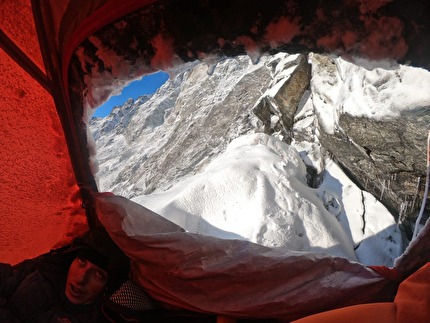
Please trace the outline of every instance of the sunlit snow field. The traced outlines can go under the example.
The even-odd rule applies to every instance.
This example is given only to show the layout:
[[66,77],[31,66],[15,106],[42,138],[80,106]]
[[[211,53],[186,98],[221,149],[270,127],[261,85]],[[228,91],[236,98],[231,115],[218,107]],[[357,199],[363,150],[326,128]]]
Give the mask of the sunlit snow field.
[[[169,189],[159,190],[149,195],[135,196],[133,200],[169,219],[188,231],[228,239],[242,239],[268,246],[302,251],[319,252],[343,257],[369,265],[381,265],[392,266],[395,258],[401,255],[406,246],[392,214],[372,195],[358,188],[328,156],[323,155],[316,135],[313,141],[292,142],[291,146],[282,142],[275,132],[273,136],[257,133],[224,139],[231,142],[225,151],[220,151],[197,172],[173,183]],[[405,66],[381,68],[381,62],[376,69],[362,61],[361,67],[337,58],[337,73],[327,76],[318,64],[314,63],[311,85],[313,93],[298,109],[294,131],[306,131],[317,116],[321,127],[330,134],[338,127],[338,117],[341,110],[355,116],[383,119],[393,115],[397,115],[413,106],[430,106],[430,73],[424,70]],[[161,145],[157,140],[157,133],[169,133],[169,125],[166,120],[163,124],[149,125],[145,147],[130,143],[122,137],[107,137],[103,143],[116,142],[116,148],[103,148],[101,170],[105,177],[103,191],[113,187],[117,164],[106,159],[109,154],[113,154],[115,160],[120,160],[122,151],[127,151],[127,155],[139,154],[138,149],[149,151],[158,149]],[[312,188],[307,184],[306,165],[311,166],[322,174],[322,181],[317,188]],[[162,100],[155,96],[163,94],[164,85],[156,95],[139,107],[150,114]],[[362,85],[381,78],[385,80],[382,88],[376,91]],[[277,65],[288,64],[294,59],[293,55],[278,54]],[[262,95],[270,96],[276,86],[275,81],[272,88]],[[195,118],[205,118],[204,112],[199,111]],[[223,87],[227,88],[230,84],[224,80]],[[123,192],[131,191],[124,185]],[[250,70],[256,65],[249,62]],[[115,153],[109,153],[107,149],[113,149]],[[414,89],[414,95],[408,95]]]
[[191,232],[231,239],[243,239],[268,246],[285,248],[301,251],[320,252],[340,256],[366,264],[383,264],[390,265],[403,251],[402,240],[392,215],[371,195],[358,189],[343,173],[337,165],[329,161],[324,176],[324,181],[318,189],[311,189],[306,183],[306,169],[296,149],[273,137],[262,134],[255,134],[237,138],[228,146],[227,150],[210,163],[203,172],[179,183],[167,191],[138,197],[133,200],[160,214]]

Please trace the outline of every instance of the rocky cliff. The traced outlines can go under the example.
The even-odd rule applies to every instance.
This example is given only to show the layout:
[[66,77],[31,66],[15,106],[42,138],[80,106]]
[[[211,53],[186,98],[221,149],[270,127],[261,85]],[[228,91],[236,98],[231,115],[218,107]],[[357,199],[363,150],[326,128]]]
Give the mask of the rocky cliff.
[[[427,138],[430,125],[430,106],[429,95],[422,92],[430,89],[429,71],[380,62],[372,65],[364,61],[360,64],[352,64],[335,57],[312,54],[308,62],[304,56],[299,61],[293,76],[281,85],[275,95],[269,94],[261,99],[254,111],[264,122],[266,131],[272,132],[266,127],[274,116],[278,116],[278,121],[271,129],[285,132],[285,137],[298,141],[311,140],[302,127],[298,133],[293,131],[295,122],[310,118],[311,133],[318,132],[318,141],[324,150],[332,156],[355,183],[364,190],[370,192],[388,208],[404,227],[408,236],[412,234],[414,221],[420,209],[425,187],[426,169]],[[305,117],[298,114],[307,101],[311,104]],[[303,93],[309,91],[305,96],[295,97],[291,94]],[[430,208],[427,203],[426,213],[428,217]],[[307,73],[311,68],[313,73]],[[288,97],[289,101],[281,98]]]

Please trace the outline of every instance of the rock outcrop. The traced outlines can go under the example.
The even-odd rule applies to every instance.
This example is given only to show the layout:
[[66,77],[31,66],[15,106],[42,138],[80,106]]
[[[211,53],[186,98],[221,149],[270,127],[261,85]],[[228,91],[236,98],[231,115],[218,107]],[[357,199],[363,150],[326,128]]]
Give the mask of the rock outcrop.
[[[344,114],[339,117],[339,125],[342,130],[332,135],[321,132],[321,142],[335,157],[338,162],[356,183],[383,202],[404,227],[410,238],[413,229],[413,225],[420,208],[424,192],[426,165],[426,146],[428,130],[430,123],[430,114],[427,108],[417,108],[416,110],[403,114],[399,117],[384,121],[377,121],[367,118],[359,118]],[[427,215],[430,209],[427,205]]]
[[[291,94],[304,94],[306,89],[312,92],[306,94],[312,102],[313,110],[307,117],[317,117],[318,122],[312,122],[318,132],[318,139],[322,146],[337,162],[356,184],[364,190],[370,192],[388,208],[403,227],[408,237],[411,237],[416,217],[420,209],[425,187],[427,139],[430,122],[430,106],[415,100],[413,92],[403,94],[402,102],[393,102],[396,98],[396,82],[400,84],[408,71],[398,66],[385,69],[355,66],[348,71],[363,73],[362,84],[353,84],[352,80],[341,73],[347,63],[337,64],[338,58],[313,54],[311,59],[315,81],[306,71],[310,68],[304,56],[296,59],[295,73],[274,92],[273,90],[262,98],[254,110],[257,116],[263,120],[266,133],[281,132],[289,143],[292,136],[299,141],[308,139],[301,133],[293,133],[292,129],[295,115],[306,99]],[[355,112],[353,116],[344,108],[350,98],[360,91],[365,102],[355,102],[359,104],[375,105],[378,110],[389,110],[383,113],[377,111],[378,116],[368,116],[364,110],[361,117]],[[423,70],[424,80],[416,80],[416,84],[430,88],[430,78],[427,72]],[[404,102],[410,105],[405,109],[394,110],[396,105]],[[429,214],[430,207],[427,202],[425,214]],[[333,117],[332,121],[327,124],[327,116]]]

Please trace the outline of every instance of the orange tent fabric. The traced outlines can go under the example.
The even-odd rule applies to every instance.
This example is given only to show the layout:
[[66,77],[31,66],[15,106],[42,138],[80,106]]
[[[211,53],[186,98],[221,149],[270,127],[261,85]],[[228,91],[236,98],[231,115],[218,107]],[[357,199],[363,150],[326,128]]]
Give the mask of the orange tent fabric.
[[413,274],[401,284],[400,284],[397,295],[394,302],[397,312],[397,322],[428,322],[430,315],[430,264],[429,262]]
[[393,302],[366,304],[347,307],[342,308],[317,314],[298,320],[293,323],[340,322],[358,323],[364,322],[368,323],[415,322],[427,322],[430,317],[430,263],[428,263],[400,284],[397,294]]

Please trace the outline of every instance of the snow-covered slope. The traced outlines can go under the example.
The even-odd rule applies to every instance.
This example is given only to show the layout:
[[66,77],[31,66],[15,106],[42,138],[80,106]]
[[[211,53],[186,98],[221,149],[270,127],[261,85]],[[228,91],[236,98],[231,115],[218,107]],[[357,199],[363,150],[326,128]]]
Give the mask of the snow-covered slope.
[[306,180],[306,167],[295,148],[265,134],[251,134],[235,139],[228,148],[208,165],[204,171],[179,183],[168,190],[134,198],[134,200],[160,214],[189,231],[224,238],[243,239],[268,246],[285,248],[300,251],[322,252],[340,256],[366,264],[392,264],[395,258],[401,254],[402,250],[401,236],[390,213],[371,195],[357,188],[332,161],[328,162],[323,181],[319,189],[313,189],[308,186]]
[[[204,64],[191,64],[177,73],[152,97],[141,99],[132,106],[126,102],[126,113],[116,109],[106,119],[92,119],[91,126],[97,145],[99,169],[97,174],[100,189],[128,197],[164,216],[189,231],[225,238],[244,239],[268,246],[304,251],[322,252],[337,255],[369,265],[391,265],[404,249],[402,236],[392,215],[376,198],[356,186],[321,148],[318,139],[318,124],[326,121],[325,127],[336,127],[336,118],[314,110],[325,94],[327,102],[337,109],[336,93],[307,93],[298,111],[293,131],[300,134],[301,140],[293,140],[290,146],[281,141],[282,137],[278,132],[270,135],[261,133],[261,124],[251,112],[255,104],[294,71],[289,54],[279,54],[275,57],[265,56],[255,65],[246,56],[222,61],[213,70]],[[318,188],[309,186],[305,166],[310,166],[320,174]],[[357,97],[344,101],[351,110],[352,100],[361,101]],[[314,84],[325,81],[315,77]],[[339,113],[334,108],[330,114]]]

